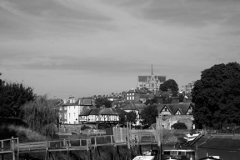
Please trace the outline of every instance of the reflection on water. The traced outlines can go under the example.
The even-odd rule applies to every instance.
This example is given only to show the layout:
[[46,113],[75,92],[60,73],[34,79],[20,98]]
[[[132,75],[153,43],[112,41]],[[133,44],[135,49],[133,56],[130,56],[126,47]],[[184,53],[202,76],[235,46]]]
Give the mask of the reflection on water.
[[[220,156],[221,159],[226,160],[240,160],[240,150],[238,151],[232,151],[231,149],[227,150],[212,149],[200,148],[191,148],[196,150],[196,155],[197,159],[199,159],[203,157],[206,157],[207,155],[216,156]],[[164,144],[163,149],[172,149],[175,147],[171,146],[165,146]]]
[[211,155],[215,156],[213,155],[219,156],[224,160],[240,160],[240,151],[223,150],[212,149],[198,148],[197,150],[197,154],[198,158],[205,157],[207,155]]

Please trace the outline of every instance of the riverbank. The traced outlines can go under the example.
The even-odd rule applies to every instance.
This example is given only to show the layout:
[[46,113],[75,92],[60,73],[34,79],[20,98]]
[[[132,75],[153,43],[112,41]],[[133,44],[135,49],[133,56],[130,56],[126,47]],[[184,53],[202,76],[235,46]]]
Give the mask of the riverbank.
[[197,144],[199,148],[206,148],[213,149],[226,150],[239,151],[240,149],[240,136],[238,135],[213,135],[215,136],[210,136],[204,137],[200,140],[202,141],[206,141],[201,144],[199,144],[199,141]]

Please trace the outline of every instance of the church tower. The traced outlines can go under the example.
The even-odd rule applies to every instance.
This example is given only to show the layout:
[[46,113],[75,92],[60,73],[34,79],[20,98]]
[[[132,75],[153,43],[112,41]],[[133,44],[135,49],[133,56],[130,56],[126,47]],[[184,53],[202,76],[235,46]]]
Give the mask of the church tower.
[[159,90],[160,84],[161,84],[166,81],[166,76],[155,76],[153,70],[153,66],[151,63],[151,75],[149,76],[138,76],[138,85],[139,89],[143,88],[147,88],[149,90],[153,92],[157,92]]

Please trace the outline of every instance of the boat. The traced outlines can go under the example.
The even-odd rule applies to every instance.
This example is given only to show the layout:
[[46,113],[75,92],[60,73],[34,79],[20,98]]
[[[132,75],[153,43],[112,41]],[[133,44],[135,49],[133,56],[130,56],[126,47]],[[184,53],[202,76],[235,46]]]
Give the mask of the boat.
[[155,150],[152,150],[148,151],[143,152],[143,154],[141,155],[139,155],[133,158],[135,159],[132,160],[154,160],[157,154],[157,151]]
[[162,153],[162,160],[195,160],[195,150],[189,149],[169,149],[167,150],[163,150]]
[[188,133],[184,136],[187,138],[194,138],[199,136],[201,134],[199,133],[192,134]]
[[199,137],[201,134],[202,133],[197,133],[191,134],[193,133],[188,133],[183,137],[185,141],[186,140],[188,142],[192,141]]
[[182,137],[188,142],[192,141],[196,139],[196,137],[189,138],[185,137]]
[[137,156],[132,160],[154,160],[155,157],[153,156]]
[[201,158],[198,160],[223,160],[219,157],[221,156],[209,156]]

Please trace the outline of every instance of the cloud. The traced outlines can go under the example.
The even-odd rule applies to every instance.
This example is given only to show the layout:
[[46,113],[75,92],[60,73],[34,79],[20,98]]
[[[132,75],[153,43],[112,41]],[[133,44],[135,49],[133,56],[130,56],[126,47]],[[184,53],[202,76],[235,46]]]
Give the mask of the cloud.
[[[65,78],[62,82],[66,84],[68,80],[73,84],[78,82],[77,79],[86,79],[81,87],[92,86],[92,80],[97,78],[101,81],[101,85],[106,88],[108,79],[103,78],[108,77],[113,84],[115,76],[119,89],[128,86],[135,86],[137,75],[146,75],[150,74],[150,64],[154,65],[155,74],[165,75],[169,78],[175,79],[180,84],[188,83],[199,77],[201,71],[214,65],[214,64],[225,63],[232,61],[240,61],[239,54],[239,45],[240,41],[239,34],[239,1],[207,0],[200,1],[196,0],[173,0],[169,1],[163,0],[120,0],[116,1],[106,0],[90,0],[86,1],[70,0],[2,0],[0,3],[0,47],[1,53],[0,66],[3,71],[11,73],[8,77],[18,79],[31,79],[41,92],[48,91],[40,89],[46,84],[43,77],[50,77],[48,83],[58,76],[58,86],[54,86],[54,81],[51,85],[57,89],[61,83],[62,72],[72,78],[71,80]],[[123,81],[126,79],[132,84],[123,84],[119,79]],[[52,89],[51,92],[57,92]],[[33,82],[27,81],[32,84]]]

